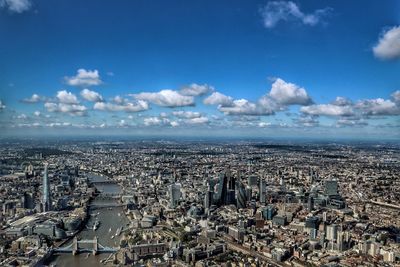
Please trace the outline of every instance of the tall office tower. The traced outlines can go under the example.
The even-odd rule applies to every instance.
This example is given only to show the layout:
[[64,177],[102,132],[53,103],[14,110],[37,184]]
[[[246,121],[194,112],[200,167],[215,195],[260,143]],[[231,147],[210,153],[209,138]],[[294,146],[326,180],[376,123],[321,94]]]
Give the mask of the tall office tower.
[[216,195],[216,201],[218,204],[219,205],[224,205],[225,203],[226,198],[227,194],[227,177],[226,173],[222,173],[219,178],[217,194]]
[[325,183],[325,193],[329,196],[334,196],[338,195],[338,184],[336,180],[327,180]]
[[209,180],[207,183],[207,187],[208,187],[207,191],[205,195],[204,202],[204,207],[206,210],[210,208],[210,207],[213,203],[213,196],[214,194],[212,184],[211,185]]
[[327,212],[323,212],[323,222],[327,222]]
[[307,207],[308,211],[312,211],[314,208],[314,199],[312,195],[311,194],[308,198],[308,203]]
[[43,198],[42,202],[43,210],[44,212],[52,210],[51,209],[51,201],[50,186],[50,182],[48,176],[48,165],[46,162],[44,166],[43,185]]
[[251,186],[257,186],[257,182],[258,178],[257,176],[252,175],[248,177],[248,185]]
[[227,184],[226,189],[227,187],[226,198],[224,202],[225,205],[236,204],[235,191],[235,183],[236,185],[235,178],[230,174],[232,173],[227,173],[227,178],[226,180]]
[[260,203],[265,204],[266,202],[266,184],[265,179],[264,181],[261,177],[259,190],[260,198]]
[[237,181],[236,192],[236,202],[237,208],[246,208],[247,197],[246,196],[246,189],[242,182],[241,181]]
[[336,241],[337,238],[338,228],[336,224],[331,224],[333,225],[328,225],[326,228],[326,239],[330,241]]
[[181,184],[179,183],[174,183],[168,186],[169,190],[170,203],[169,204],[170,208],[175,208],[177,207],[182,196],[181,189]]
[[337,235],[337,239],[336,241],[337,245],[337,249],[338,251],[342,251],[345,250],[345,243],[344,239],[345,235],[344,232],[340,231],[339,231]]

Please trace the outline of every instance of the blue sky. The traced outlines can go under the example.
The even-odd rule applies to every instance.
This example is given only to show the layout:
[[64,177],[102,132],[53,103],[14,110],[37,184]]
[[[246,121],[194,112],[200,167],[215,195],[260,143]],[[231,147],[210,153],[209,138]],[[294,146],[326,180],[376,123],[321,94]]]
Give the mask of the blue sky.
[[115,1],[96,0],[80,1],[0,0],[0,126],[4,135],[59,134],[206,135],[260,136],[351,137],[400,138],[400,4],[396,1],[310,1]]

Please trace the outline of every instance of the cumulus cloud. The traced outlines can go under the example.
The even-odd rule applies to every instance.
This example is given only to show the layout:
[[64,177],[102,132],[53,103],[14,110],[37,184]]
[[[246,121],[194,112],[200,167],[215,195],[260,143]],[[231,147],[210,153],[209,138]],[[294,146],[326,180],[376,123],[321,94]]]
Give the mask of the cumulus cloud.
[[258,125],[258,127],[263,128],[270,126],[272,124],[269,122],[259,122]]
[[393,98],[394,102],[396,102],[400,107],[400,90],[398,90],[394,92],[391,96]]
[[263,19],[264,25],[267,28],[272,28],[276,26],[280,21],[293,21],[300,22],[305,25],[314,26],[321,22],[323,18],[327,16],[332,10],[332,8],[328,7],[322,9],[318,9],[311,13],[307,14],[301,11],[298,5],[291,1],[269,1],[261,10],[260,8],[260,13]]
[[191,124],[205,124],[209,122],[209,119],[207,117],[203,116],[199,117],[192,118],[185,120],[186,123]]
[[179,122],[175,121],[171,121],[170,124],[172,127],[178,127],[180,125]]
[[221,93],[217,92],[213,92],[212,94],[203,100],[203,103],[207,105],[216,105],[227,106],[231,106],[233,103],[233,98],[229,96],[227,96]]
[[33,113],[36,117],[40,117],[41,116],[41,112],[40,111],[36,111]]
[[337,119],[336,125],[339,127],[343,127],[360,126],[365,126],[369,124],[366,121],[358,119],[359,118],[354,119],[350,118],[342,118],[338,120]]
[[198,118],[202,116],[200,112],[186,111],[175,111],[171,113],[176,117],[192,119],[193,118]]
[[330,104],[316,104],[318,105],[304,106],[299,110],[305,114],[319,116],[319,115],[326,116],[350,116],[354,114],[352,107],[348,106],[341,106]]
[[144,118],[144,120],[143,120],[145,125],[147,126],[151,126],[160,125],[163,123],[163,120],[158,117],[146,117],[148,118]]
[[32,96],[28,98],[24,98],[22,101],[22,102],[29,103],[36,103],[42,101],[42,97],[41,97],[37,94],[33,94]]
[[233,101],[231,106],[218,106],[220,107],[218,109],[222,112],[227,115],[247,115],[251,116],[260,115],[270,115],[274,114],[274,111],[268,107],[257,104],[249,101],[245,99],[238,99],[240,100],[235,100]]
[[168,107],[172,108],[176,107],[189,106],[193,106],[195,105],[193,96],[187,96],[183,95],[176,91],[167,89],[166,90],[162,90],[158,92],[144,92],[137,94],[131,95],[134,97],[139,100],[144,100],[160,106]]
[[0,0],[0,7],[8,9],[10,12],[17,13],[21,13],[26,11],[30,9],[32,5],[30,0]]
[[319,125],[319,121],[317,120],[316,116],[303,115],[298,118],[292,120],[297,124],[297,125],[307,127],[314,127]]
[[179,90],[180,94],[188,96],[199,96],[207,94],[214,91],[214,89],[213,87],[206,84],[202,85],[199,85],[194,83],[190,85],[183,87],[180,91]]
[[24,120],[28,118],[26,114],[21,114],[16,117],[19,119],[20,119]]
[[305,89],[300,87],[295,84],[283,81],[283,79],[277,78],[272,85],[271,92],[270,90],[269,96],[273,99],[279,103],[283,105],[296,105],[294,104],[303,105],[308,105],[312,103],[311,99],[308,95]]
[[147,102],[142,100],[139,100],[133,103],[113,104],[114,103],[97,102],[95,103],[93,108],[96,110],[107,111],[118,111],[133,112],[137,112],[144,111],[149,109],[148,103]]
[[0,99],[0,111],[6,108],[6,107]]
[[79,102],[76,96],[70,92],[65,91],[67,90],[60,90],[62,91],[58,91],[56,96],[59,102],[65,104],[78,104]]
[[400,107],[390,100],[386,100],[381,98],[376,98],[378,99],[373,99],[361,100],[356,103],[355,107],[360,110],[363,114],[368,115],[400,115]]
[[71,115],[82,116],[86,114],[87,109],[85,106],[76,104],[56,103],[49,102],[44,104],[45,108],[50,112],[62,113],[66,113]]
[[351,106],[353,104],[351,100],[345,97],[338,96],[335,100],[331,102],[331,104],[339,106]]
[[373,48],[373,52],[375,56],[376,57],[383,60],[388,60],[400,58],[400,26],[396,26],[382,32],[378,42]]
[[71,86],[94,86],[102,84],[98,70],[94,70],[94,71],[82,69],[78,69],[77,74],[77,75],[70,77],[65,77],[66,83]]
[[98,92],[92,91],[88,89],[83,89],[80,93],[81,96],[86,100],[93,102],[102,102],[103,100],[103,98]]

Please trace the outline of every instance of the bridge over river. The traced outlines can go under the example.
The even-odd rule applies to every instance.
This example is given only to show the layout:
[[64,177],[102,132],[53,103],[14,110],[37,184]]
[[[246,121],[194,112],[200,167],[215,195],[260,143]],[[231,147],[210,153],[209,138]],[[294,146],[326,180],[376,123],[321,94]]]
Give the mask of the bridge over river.
[[62,253],[72,253],[72,255],[76,255],[80,253],[85,252],[91,253],[95,255],[99,253],[114,253],[116,252],[120,249],[115,247],[110,247],[104,246],[98,242],[98,239],[96,235],[93,240],[87,239],[89,240],[79,240],[75,236],[71,244],[61,247],[53,249],[53,252]]

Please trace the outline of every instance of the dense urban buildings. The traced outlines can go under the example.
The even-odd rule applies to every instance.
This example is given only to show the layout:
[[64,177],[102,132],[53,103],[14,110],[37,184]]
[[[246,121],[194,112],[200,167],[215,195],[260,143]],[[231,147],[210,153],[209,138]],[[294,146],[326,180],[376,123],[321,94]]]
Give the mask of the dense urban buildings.
[[45,265],[70,266],[79,262],[88,266],[106,265],[163,266],[396,266],[400,264],[400,147],[398,143],[345,142],[211,141],[114,141],[108,140],[22,141],[2,140],[0,148],[0,193],[1,199],[0,266],[14,266],[18,265],[39,266]]

